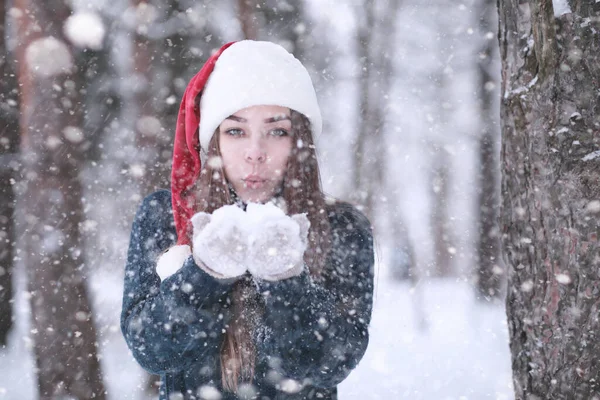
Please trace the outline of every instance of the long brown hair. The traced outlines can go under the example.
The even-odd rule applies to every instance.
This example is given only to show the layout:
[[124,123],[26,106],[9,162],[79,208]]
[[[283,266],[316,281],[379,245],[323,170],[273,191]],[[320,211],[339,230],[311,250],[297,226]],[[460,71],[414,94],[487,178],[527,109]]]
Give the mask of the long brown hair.
[[[285,212],[290,215],[306,212],[310,223],[308,238],[309,242],[304,255],[304,260],[312,277],[319,278],[331,246],[329,225],[326,200],[322,190],[316,152],[309,121],[305,116],[291,109],[292,133],[293,144],[283,181],[282,195]],[[256,351],[253,336],[258,317],[262,314],[254,285],[247,279],[241,279],[234,284],[232,291],[232,317],[227,327],[221,349],[221,369],[222,385],[225,390],[236,391],[240,382],[251,382],[255,371]],[[219,138],[218,128],[210,142],[206,161],[203,165],[196,187],[196,210],[210,213],[223,206],[234,202],[220,161]]]

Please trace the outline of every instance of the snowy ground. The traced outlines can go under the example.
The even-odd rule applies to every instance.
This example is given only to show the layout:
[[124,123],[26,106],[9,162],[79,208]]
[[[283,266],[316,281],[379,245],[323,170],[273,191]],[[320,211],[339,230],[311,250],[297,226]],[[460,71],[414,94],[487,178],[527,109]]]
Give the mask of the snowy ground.
[[340,400],[376,399],[453,400],[477,400],[482,399],[513,400],[507,328],[503,305],[482,305],[475,302],[472,290],[467,283],[453,280],[437,280],[424,282],[420,293],[412,291],[406,283],[396,283],[380,278],[378,284],[370,332],[370,345],[361,363],[340,386]]
[[[423,283],[420,291],[412,291],[408,284],[389,282],[384,271],[377,276],[375,307],[370,330],[370,345],[362,362],[340,386],[340,400],[390,399],[473,400],[484,399],[513,400],[510,371],[510,359],[504,310],[502,305],[479,305],[474,301],[471,288],[465,282],[453,280],[430,280]],[[119,276],[103,274],[91,279],[102,354],[102,365],[110,399],[123,399],[140,400],[148,398],[141,389],[144,375],[129,354],[121,336],[118,326],[121,298],[121,280]],[[16,300],[18,317],[16,329],[12,332],[9,348],[0,350],[0,399],[35,399],[33,364],[27,332],[28,304],[23,295],[23,282],[18,278],[19,291]],[[420,315],[425,317],[424,325],[420,323]]]

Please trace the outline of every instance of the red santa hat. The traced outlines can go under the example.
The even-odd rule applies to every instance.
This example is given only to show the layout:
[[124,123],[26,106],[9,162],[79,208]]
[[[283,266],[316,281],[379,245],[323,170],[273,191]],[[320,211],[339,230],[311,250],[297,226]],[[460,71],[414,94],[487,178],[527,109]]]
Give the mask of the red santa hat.
[[314,88],[307,70],[295,57],[279,45],[269,42],[245,40],[225,44],[207,60],[202,69],[192,78],[185,91],[179,111],[174,144],[171,183],[173,214],[179,245],[189,245],[191,234],[189,221],[195,211],[195,199],[193,188],[201,169],[200,148],[208,149],[208,145],[215,131],[223,120],[243,108],[258,105],[276,105],[290,108],[305,115],[310,120],[312,133],[315,140],[322,130],[322,120]]

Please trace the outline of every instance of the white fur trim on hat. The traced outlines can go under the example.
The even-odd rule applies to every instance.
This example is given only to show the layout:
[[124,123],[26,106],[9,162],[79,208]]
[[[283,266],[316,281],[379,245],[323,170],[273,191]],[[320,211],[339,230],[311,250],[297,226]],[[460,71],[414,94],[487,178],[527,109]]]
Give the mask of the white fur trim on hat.
[[200,115],[199,132],[201,148],[206,149],[215,131],[222,121],[236,112],[247,107],[259,105],[275,105],[289,108],[304,114],[311,123],[313,138],[317,137],[322,129],[322,119],[315,91],[307,70],[295,57],[279,45],[270,42],[246,40],[234,43],[219,56],[203,91],[200,102]]
[[174,274],[182,267],[191,254],[191,250],[189,245],[177,245],[170,248],[159,257],[157,261],[156,271],[162,281]]

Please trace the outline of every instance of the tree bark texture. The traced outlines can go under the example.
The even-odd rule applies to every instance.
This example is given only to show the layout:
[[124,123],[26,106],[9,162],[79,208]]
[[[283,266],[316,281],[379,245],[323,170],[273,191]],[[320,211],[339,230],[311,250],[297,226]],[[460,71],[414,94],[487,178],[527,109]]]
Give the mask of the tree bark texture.
[[0,70],[0,347],[7,344],[8,334],[13,325],[13,311],[11,302],[13,295],[12,275],[14,260],[15,238],[15,193],[13,189],[19,170],[18,149],[19,145],[18,104],[18,93],[16,80],[8,52],[5,29],[8,6],[6,0],[0,0]]
[[501,111],[502,129],[502,204],[501,214],[503,247],[508,269],[507,313],[516,399],[600,399],[600,326],[598,316],[600,304],[600,249],[598,241],[600,206],[600,49],[598,35],[600,28],[600,2],[575,0],[569,2],[571,12],[555,17],[552,2],[548,0],[521,2],[514,0],[499,0],[499,40],[502,63]]
[[23,207],[25,216],[23,236],[32,317],[31,332],[34,345],[40,399],[70,398],[85,399],[105,399],[105,394],[97,352],[96,332],[85,281],[83,244],[79,232],[80,225],[83,221],[82,188],[78,176],[88,144],[83,125],[83,100],[81,95],[85,90],[81,73],[84,67],[76,64],[72,49],[62,35],[62,26],[71,11],[64,1],[33,2],[26,0],[18,0],[15,4],[19,11],[18,24],[18,73],[21,90],[21,117],[20,121],[22,141],[24,192],[18,200],[19,207]]
[[478,100],[480,112],[479,149],[479,182],[478,207],[477,280],[477,299],[484,300],[501,297],[506,275],[500,259],[500,232],[498,223],[500,199],[499,136],[499,118],[497,96],[499,92],[497,79],[498,75],[497,66],[498,51],[496,50],[497,44],[494,38],[497,34],[496,0],[484,0],[479,3],[479,29],[481,44],[478,56]]

